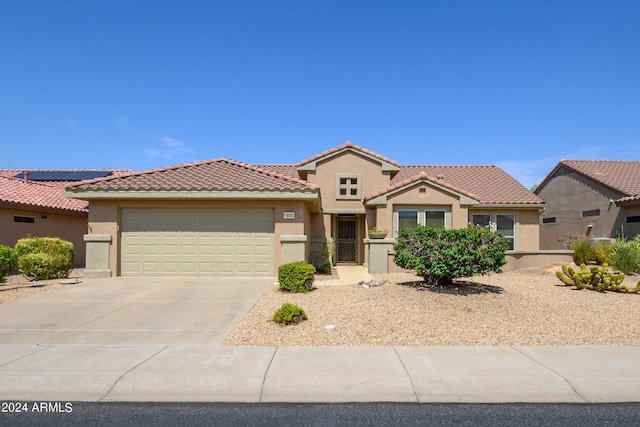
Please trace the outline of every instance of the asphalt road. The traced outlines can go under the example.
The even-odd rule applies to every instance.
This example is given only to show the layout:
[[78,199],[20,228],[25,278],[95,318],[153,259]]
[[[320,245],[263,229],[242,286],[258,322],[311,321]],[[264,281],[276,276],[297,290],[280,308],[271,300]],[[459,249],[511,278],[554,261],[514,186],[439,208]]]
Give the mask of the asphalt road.
[[301,426],[479,426],[559,426],[566,427],[605,426],[609,425],[619,427],[640,425],[640,404],[454,404],[388,403],[300,404],[194,403],[95,403],[72,402],[0,402],[0,425],[15,426],[119,426],[278,426],[282,425]]

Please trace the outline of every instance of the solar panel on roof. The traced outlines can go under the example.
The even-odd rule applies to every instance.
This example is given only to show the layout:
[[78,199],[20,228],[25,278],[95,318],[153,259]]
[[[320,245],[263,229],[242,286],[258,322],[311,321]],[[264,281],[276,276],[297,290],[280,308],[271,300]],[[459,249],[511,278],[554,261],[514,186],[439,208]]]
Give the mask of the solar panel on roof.
[[[77,181],[86,180],[105,177],[109,175],[112,171],[28,171],[28,179],[32,181]],[[15,178],[22,179],[24,178],[24,172],[15,175]]]

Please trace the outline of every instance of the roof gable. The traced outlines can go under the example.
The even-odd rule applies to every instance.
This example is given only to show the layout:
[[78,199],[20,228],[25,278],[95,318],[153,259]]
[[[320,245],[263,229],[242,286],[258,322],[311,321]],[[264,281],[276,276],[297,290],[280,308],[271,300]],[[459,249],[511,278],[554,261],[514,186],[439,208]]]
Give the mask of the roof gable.
[[400,187],[408,185],[420,179],[435,183],[454,192],[462,194],[483,204],[544,204],[544,201],[527,189],[523,185],[500,168],[494,165],[412,165],[402,167],[399,173],[392,179],[391,184],[385,191],[392,191]]
[[633,196],[640,194],[640,161],[604,160],[562,160],[556,166],[543,180],[536,190],[536,194],[554,177],[568,173],[575,172],[580,174],[611,189],[620,193],[626,197]]
[[386,188],[364,197],[365,204],[373,205],[374,204],[386,204],[388,197],[412,187],[417,184],[424,183],[459,197],[463,205],[479,204],[480,198],[461,189],[455,187],[448,183],[444,182],[442,178],[429,176],[426,172],[422,171],[415,175],[401,180],[397,180],[392,184]]
[[325,161],[335,156],[340,155],[346,152],[354,152],[381,165],[383,171],[387,171],[396,172],[400,170],[401,165],[397,162],[360,146],[353,144],[351,141],[347,141],[346,143],[322,152],[299,162],[295,165],[298,171],[315,171],[319,162]]

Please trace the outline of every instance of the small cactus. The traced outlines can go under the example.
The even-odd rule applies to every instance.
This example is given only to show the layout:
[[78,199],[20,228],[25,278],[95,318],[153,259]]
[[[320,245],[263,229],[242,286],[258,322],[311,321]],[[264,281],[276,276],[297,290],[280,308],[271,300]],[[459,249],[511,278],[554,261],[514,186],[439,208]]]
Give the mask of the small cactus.
[[576,272],[573,268],[566,265],[561,265],[562,271],[556,271],[556,275],[561,282],[568,286],[574,286],[578,289],[587,289],[602,292],[611,291],[625,293],[640,293],[640,281],[635,289],[630,290],[622,284],[625,277],[624,273],[620,272],[610,272],[606,262],[602,267],[592,266],[589,269],[585,264],[581,264],[580,271]]

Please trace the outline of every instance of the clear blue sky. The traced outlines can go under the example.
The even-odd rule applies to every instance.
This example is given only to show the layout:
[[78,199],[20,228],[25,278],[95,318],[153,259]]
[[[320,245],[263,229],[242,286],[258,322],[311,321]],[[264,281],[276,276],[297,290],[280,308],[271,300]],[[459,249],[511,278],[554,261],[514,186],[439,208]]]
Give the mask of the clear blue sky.
[[0,168],[115,168],[140,170],[226,156],[247,163],[293,163],[349,140],[405,164],[497,164],[528,187],[538,183],[562,159],[640,159],[640,0],[464,1],[364,1],[300,0],[282,1],[26,0],[0,2]]

